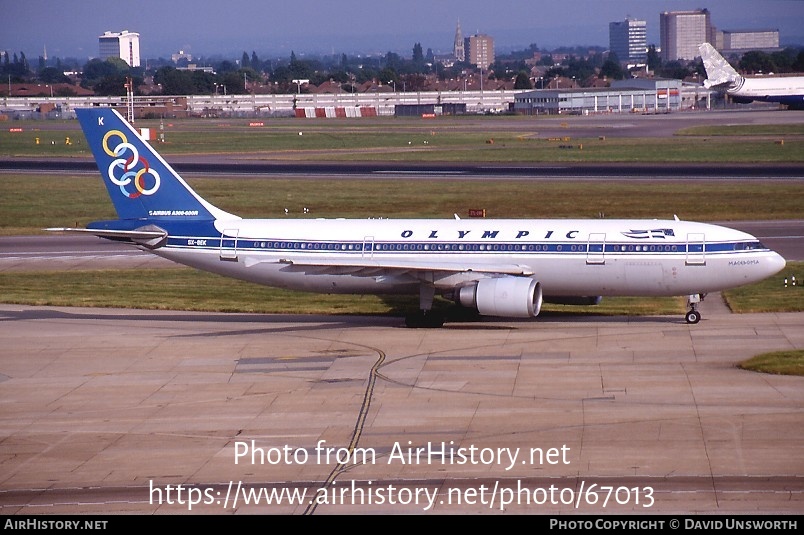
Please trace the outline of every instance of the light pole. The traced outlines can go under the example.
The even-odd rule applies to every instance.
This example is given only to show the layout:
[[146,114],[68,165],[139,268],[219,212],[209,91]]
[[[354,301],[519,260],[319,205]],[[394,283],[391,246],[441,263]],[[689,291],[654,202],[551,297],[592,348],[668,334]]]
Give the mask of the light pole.
[[297,84],[297,94],[300,94],[300,88],[302,84],[306,84],[310,82],[309,81],[308,79],[293,79],[292,82]]
[[294,98],[293,105],[293,109],[296,110],[297,108],[300,97],[300,88],[303,82],[308,84],[309,80],[303,79],[293,79],[292,82],[297,84],[297,97]]

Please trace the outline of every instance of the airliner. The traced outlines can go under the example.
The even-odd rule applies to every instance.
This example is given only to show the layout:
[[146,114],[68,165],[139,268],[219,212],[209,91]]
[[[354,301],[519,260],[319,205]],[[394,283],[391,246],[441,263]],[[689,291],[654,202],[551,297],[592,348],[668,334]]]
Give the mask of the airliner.
[[748,103],[754,101],[776,102],[787,106],[791,109],[804,109],[804,76],[749,78],[743,77],[724,59],[710,43],[703,43],[698,47],[708,77],[704,82],[704,86],[727,94],[737,103]]
[[694,325],[702,318],[697,306],[707,293],[760,281],[782,270],[786,261],[750,234],[721,226],[673,219],[640,219],[626,220],[446,218],[442,219],[314,219],[310,218],[244,219],[220,209],[198,195],[143,137],[113,108],[76,109],[76,113],[119,219],[92,222],[85,228],[55,228],[47,230],[91,233],[105,239],[125,242],[179,264],[263,285],[311,292],[385,295],[402,294],[418,295],[420,305],[404,321],[408,327],[442,327],[446,317],[432,308],[436,294],[477,315],[508,318],[532,318],[538,315],[543,303],[597,304],[603,296],[688,296],[687,322]]

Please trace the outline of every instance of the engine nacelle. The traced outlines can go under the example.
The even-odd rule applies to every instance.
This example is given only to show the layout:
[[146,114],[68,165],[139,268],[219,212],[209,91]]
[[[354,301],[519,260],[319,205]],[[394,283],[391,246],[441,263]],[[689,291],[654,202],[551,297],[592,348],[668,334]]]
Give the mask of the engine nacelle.
[[483,279],[472,285],[461,287],[458,291],[457,300],[462,306],[475,308],[482,315],[506,317],[534,317],[539,314],[542,302],[542,290],[540,282],[532,278],[507,276],[498,278]]

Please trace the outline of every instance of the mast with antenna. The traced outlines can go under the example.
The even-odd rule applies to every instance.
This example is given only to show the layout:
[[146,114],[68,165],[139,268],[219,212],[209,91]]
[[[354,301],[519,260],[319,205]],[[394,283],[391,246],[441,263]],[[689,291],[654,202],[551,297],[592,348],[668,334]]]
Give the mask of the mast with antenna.
[[127,118],[129,123],[133,124],[134,120],[134,108],[133,85],[133,80],[129,75],[126,79],[125,85],[127,92]]

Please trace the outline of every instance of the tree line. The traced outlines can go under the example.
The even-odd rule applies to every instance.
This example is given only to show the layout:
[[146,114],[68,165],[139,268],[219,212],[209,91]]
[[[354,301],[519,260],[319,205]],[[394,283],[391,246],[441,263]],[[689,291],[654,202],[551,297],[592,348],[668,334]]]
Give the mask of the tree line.
[[[328,81],[339,84],[344,91],[355,91],[363,82],[372,81],[394,86],[397,91],[419,91],[425,89],[428,79],[450,80],[478,74],[478,68],[466,62],[440,63],[430,48],[425,52],[420,43],[414,43],[410,59],[393,52],[372,58],[340,55],[300,58],[292,51],[289,58],[262,59],[253,51],[249,54],[244,51],[240,59],[203,59],[197,63],[211,68],[206,70],[189,70],[190,62],[185,59],[175,62],[161,58],[147,61],[149,67],[131,67],[120,58],[92,59],[82,65],[75,59],[55,59],[46,61],[40,56],[34,67],[23,53],[2,53],[0,75],[10,83],[67,84],[58,93],[70,93],[69,85],[79,85],[100,95],[124,95],[126,78],[133,78],[135,87],[150,87],[151,93],[167,95],[242,94],[259,85],[279,94],[305,90],[297,80],[308,80],[314,87]],[[542,83],[556,77],[574,78],[579,86],[589,85],[594,78],[621,79],[631,76],[615,55],[600,47],[557,49],[551,52],[542,52],[532,43],[527,49],[498,56],[490,67],[481,73],[485,78],[514,80],[514,89],[531,89],[539,86],[532,74],[535,54],[539,51],[542,58],[536,63]],[[747,74],[804,72],[804,50],[791,47],[778,52],[749,51],[740,57],[736,65]],[[695,74],[706,77],[701,60],[663,62],[652,45],[647,53],[647,68],[659,77],[682,79]],[[553,54],[561,54],[564,59],[554,62]],[[68,77],[69,70],[81,75]]]

